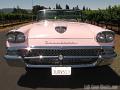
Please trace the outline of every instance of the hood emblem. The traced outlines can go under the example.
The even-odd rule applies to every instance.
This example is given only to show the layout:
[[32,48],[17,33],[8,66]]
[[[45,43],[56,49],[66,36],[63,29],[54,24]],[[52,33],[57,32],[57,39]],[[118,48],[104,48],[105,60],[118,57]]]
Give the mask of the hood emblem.
[[55,30],[59,33],[61,34],[64,33],[67,29],[67,27],[63,26],[57,26],[56,28],[55,26]]

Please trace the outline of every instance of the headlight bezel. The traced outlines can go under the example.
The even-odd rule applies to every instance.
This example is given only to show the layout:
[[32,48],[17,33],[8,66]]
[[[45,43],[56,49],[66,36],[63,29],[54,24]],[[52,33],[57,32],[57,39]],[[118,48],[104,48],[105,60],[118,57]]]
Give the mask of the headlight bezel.
[[[25,42],[25,36],[24,33],[16,31],[15,32],[12,31],[12,32],[9,32],[7,33],[7,40],[9,43],[24,43]],[[9,38],[10,38],[10,35],[14,36],[14,40],[12,40],[12,39],[10,40]],[[21,37],[20,36],[21,36]],[[21,39],[20,38],[21,38]]]
[[8,35],[7,33],[7,41],[13,43],[15,42],[15,35],[13,33],[9,33]]
[[[101,31],[103,32],[99,32],[96,36],[96,38],[97,42],[102,43],[109,43],[114,41],[115,37],[115,33],[112,31]],[[104,38],[102,40],[101,37],[104,36]],[[110,39],[111,39],[111,40],[110,41]]]

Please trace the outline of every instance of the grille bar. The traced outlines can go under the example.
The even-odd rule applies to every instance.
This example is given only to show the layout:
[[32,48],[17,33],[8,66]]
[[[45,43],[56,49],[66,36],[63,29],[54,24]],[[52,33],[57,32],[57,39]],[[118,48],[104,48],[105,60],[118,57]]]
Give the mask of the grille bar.
[[70,59],[66,58],[62,60],[57,59],[53,59],[47,58],[45,59],[29,59],[25,60],[25,63],[29,64],[38,65],[74,65],[87,64],[91,64],[95,62],[95,60],[96,62],[98,58],[90,58],[86,59],[72,58]]
[[[64,56],[64,59],[74,59],[72,58],[77,59],[75,58],[80,59],[85,59],[94,58],[98,58],[98,56]],[[42,59],[58,59],[58,56],[42,56]],[[40,56],[35,56],[33,57],[24,57],[24,59],[41,59]]]

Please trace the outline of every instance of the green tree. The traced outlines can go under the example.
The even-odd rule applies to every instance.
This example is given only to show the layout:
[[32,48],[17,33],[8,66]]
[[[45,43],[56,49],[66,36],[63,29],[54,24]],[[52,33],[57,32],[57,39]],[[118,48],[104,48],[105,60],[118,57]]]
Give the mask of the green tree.
[[62,8],[60,4],[56,4],[56,9],[62,9]]
[[39,10],[48,9],[46,7],[38,5],[37,5],[33,6],[33,7],[32,11],[35,16]]
[[86,7],[84,5],[82,10],[85,11],[86,9]]
[[66,9],[69,9],[69,5],[66,4]]

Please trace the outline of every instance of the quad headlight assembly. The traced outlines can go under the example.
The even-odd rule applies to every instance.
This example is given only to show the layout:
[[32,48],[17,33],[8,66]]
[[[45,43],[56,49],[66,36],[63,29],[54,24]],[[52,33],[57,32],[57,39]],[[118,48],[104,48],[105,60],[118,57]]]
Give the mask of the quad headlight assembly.
[[21,43],[25,42],[25,37],[24,33],[16,31],[14,33],[13,31],[8,33],[7,34],[7,41],[11,43]]
[[104,43],[108,43],[113,42],[115,37],[115,33],[112,31],[105,31],[98,33],[96,37],[97,42]]

